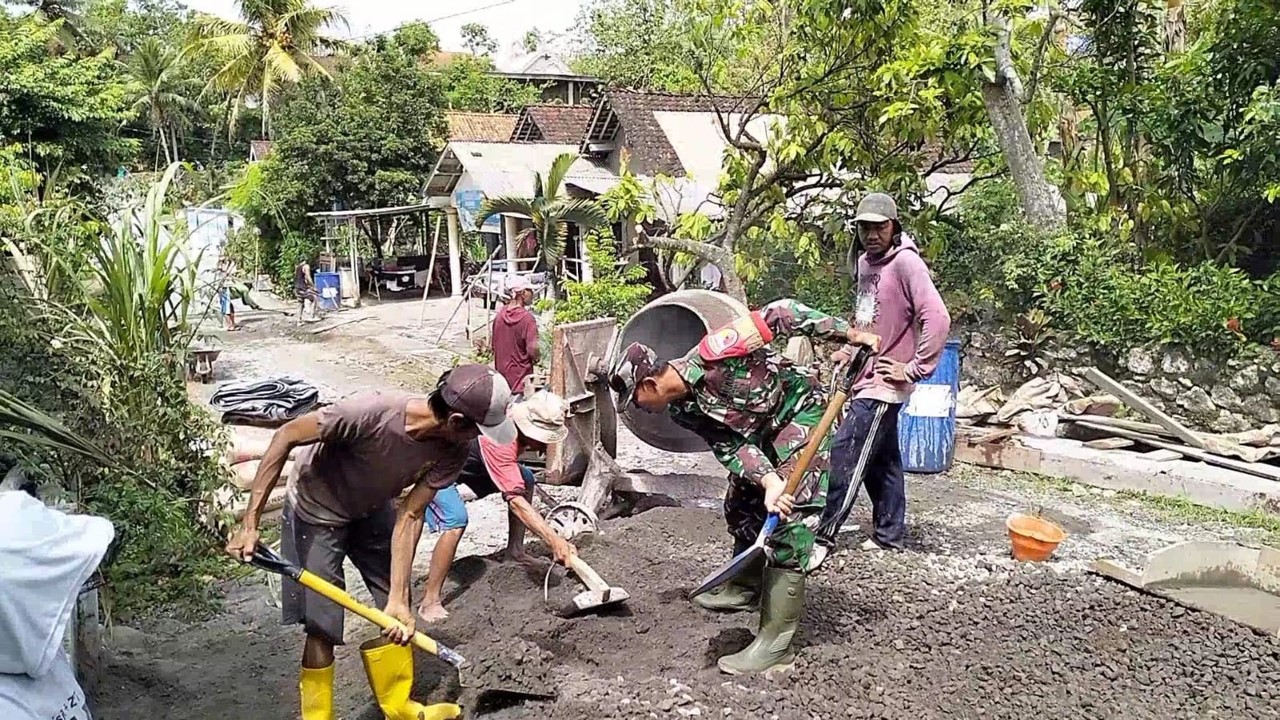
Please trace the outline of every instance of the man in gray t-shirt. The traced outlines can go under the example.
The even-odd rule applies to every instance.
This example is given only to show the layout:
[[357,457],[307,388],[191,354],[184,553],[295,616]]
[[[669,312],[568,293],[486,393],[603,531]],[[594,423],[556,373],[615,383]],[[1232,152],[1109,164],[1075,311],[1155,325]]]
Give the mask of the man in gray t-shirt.
[[[507,382],[493,368],[466,364],[446,373],[428,398],[393,392],[359,394],[295,419],[278,429],[260,462],[247,513],[226,549],[234,558],[248,560],[259,539],[259,517],[292,449],[298,448],[283,511],[281,551],[288,560],[343,588],[343,560],[349,556],[376,601],[403,625],[384,631],[387,641],[362,646],[362,656],[375,696],[387,717],[415,717],[425,709],[407,697],[412,684],[412,653],[408,646],[416,621],[410,607],[410,574],[426,511],[437,491],[452,484],[466,460],[469,442],[480,433],[498,443],[514,443],[517,430],[506,414],[511,395]],[[305,625],[306,633],[300,686],[303,720],[332,720],[334,646],[343,643],[343,608],[287,579],[282,604],[284,623]],[[413,488],[398,506],[395,501],[406,488]]]

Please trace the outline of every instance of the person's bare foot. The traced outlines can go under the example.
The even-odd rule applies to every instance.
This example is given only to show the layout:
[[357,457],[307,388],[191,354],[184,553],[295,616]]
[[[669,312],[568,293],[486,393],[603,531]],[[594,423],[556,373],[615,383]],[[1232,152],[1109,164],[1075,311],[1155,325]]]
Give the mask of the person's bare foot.
[[529,569],[541,571],[545,568],[544,562],[534,557],[523,551],[513,552],[509,550],[503,553],[502,558],[504,562],[514,562],[522,565]]
[[418,609],[418,616],[424,622],[428,623],[437,622],[446,619],[449,615],[440,602],[428,603],[424,600],[420,605]]

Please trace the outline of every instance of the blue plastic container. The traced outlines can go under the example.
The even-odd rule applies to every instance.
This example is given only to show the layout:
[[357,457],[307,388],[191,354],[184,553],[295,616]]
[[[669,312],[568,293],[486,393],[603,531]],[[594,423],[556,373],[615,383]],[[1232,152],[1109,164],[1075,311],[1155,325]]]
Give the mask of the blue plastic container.
[[321,309],[327,311],[335,311],[339,309],[341,300],[340,277],[339,272],[316,272],[314,278],[316,289],[319,296],[319,304]]
[[937,366],[932,374],[917,384],[909,402],[899,414],[899,443],[905,471],[913,473],[939,473],[949,470],[954,462],[955,446],[955,414],[956,400],[959,390],[960,360],[960,340],[949,340]]

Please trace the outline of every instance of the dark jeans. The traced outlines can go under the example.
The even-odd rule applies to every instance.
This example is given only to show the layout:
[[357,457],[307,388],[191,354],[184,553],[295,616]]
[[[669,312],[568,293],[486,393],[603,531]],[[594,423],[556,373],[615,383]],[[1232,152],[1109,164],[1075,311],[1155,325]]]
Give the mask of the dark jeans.
[[882,547],[902,549],[905,535],[905,514],[906,504],[905,481],[898,440],[898,416],[902,405],[867,399],[855,399],[849,405],[845,416],[836,433],[831,456],[832,470],[827,502],[818,532],[819,539],[828,546],[834,546],[837,533],[851,512],[859,484],[865,485],[873,507],[874,541]]

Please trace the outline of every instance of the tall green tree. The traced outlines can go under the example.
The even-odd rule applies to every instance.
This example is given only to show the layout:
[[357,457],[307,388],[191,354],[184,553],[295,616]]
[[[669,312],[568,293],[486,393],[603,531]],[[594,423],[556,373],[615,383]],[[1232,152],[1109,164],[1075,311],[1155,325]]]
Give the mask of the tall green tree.
[[608,224],[609,218],[604,208],[594,200],[561,197],[565,178],[578,156],[569,152],[557,156],[546,173],[535,173],[533,196],[528,198],[509,196],[484,199],[475,218],[478,228],[492,216],[506,213],[519,214],[531,219],[531,227],[524,231],[517,241],[524,252],[538,252],[543,269],[554,279],[559,277],[560,265],[564,254],[568,223],[575,223],[584,234],[597,227]]
[[123,162],[127,162],[137,150],[138,142],[120,136],[118,129],[132,117],[130,87],[117,62],[106,53],[85,57],[67,53],[50,54],[49,48],[57,43],[63,21],[49,22],[35,16],[13,18],[0,14],[0,145],[17,145],[22,155],[32,159],[43,178],[55,174],[70,184],[94,179],[103,172],[112,172]]
[[200,91],[200,83],[194,78],[187,75],[178,50],[165,44],[156,37],[147,37],[136,49],[128,61],[130,72],[139,92],[132,106],[133,110],[146,119],[157,145],[156,165],[159,166],[159,154],[163,153],[165,166],[177,161],[180,157],[179,134],[191,127],[201,108],[197,101]]
[[266,238],[279,237],[286,229],[299,230],[306,221],[306,212],[338,208],[368,208],[412,203],[433,167],[447,131],[441,110],[446,106],[439,78],[395,42],[372,42],[358,49],[349,64],[336,78],[310,77],[286,95],[279,110],[272,153],[255,178],[255,197],[267,199],[257,220]]
[[681,27],[689,16],[681,0],[591,0],[581,8],[576,23],[576,33],[581,41],[574,69],[621,87],[677,92],[699,90],[699,79],[692,62],[693,54]]
[[478,23],[468,23],[460,29],[463,46],[474,55],[487,57],[497,49],[497,43],[492,37],[487,27]]
[[75,49],[84,35],[83,29],[82,4],[81,0],[5,0],[4,4],[14,4],[29,7],[33,15],[51,22],[60,22],[56,48],[60,50]]
[[492,61],[483,57],[462,56],[452,59],[440,71],[448,109],[461,112],[506,113],[516,112],[528,105],[540,102],[541,98],[539,88],[533,85],[512,80],[495,74]]
[[229,93],[229,128],[234,127],[236,119],[248,100],[256,100],[262,112],[261,128],[264,137],[271,137],[271,113],[282,92],[310,75],[328,77],[329,73],[318,59],[319,52],[337,47],[338,41],[326,33],[331,27],[346,25],[345,17],[337,10],[315,6],[307,0],[236,0],[241,20],[234,21],[207,15],[198,15],[199,38],[192,48],[194,52],[213,52],[220,58],[222,65],[209,80],[207,87]]

